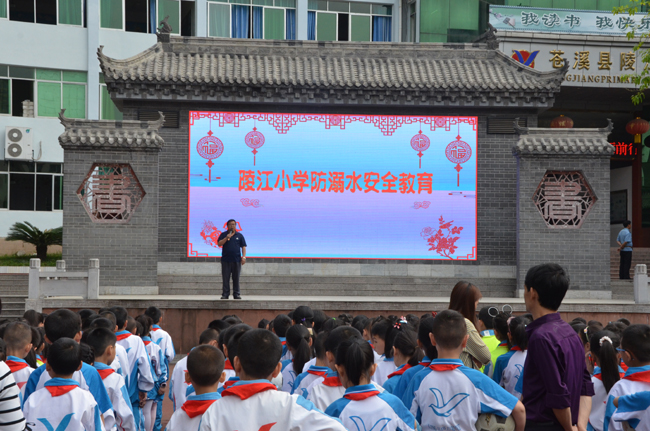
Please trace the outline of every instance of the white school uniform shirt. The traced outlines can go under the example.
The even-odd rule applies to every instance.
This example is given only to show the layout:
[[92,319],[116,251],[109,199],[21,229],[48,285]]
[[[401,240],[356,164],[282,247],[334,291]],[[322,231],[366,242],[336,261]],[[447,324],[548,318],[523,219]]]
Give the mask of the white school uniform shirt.
[[382,354],[380,361],[376,362],[377,366],[375,373],[371,380],[381,386],[388,380],[388,375],[391,374],[397,370],[393,358],[387,358]]
[[253,380],[251,381],[238,381],[222,392],[222,398],[210,406],[203,416],[200,427],[200,431],[222,431],[226,430],[257,431],[346,431],[345,427],[337,420],[326,415],[303,397],[276,390],[275,386],[267,380]]
[[138,401],[138,391],[145,392],[149,392],[154,386],[154,379],[152,374],[150,361],[144,343],[140,337],[135,336],[127,331],[119,331],[116,333],[117,339],[117,343],[126,349],[129,365],[127,386],[132,404]]
[[0,362],[0,423],[2,423],[1,429],[4,431],[21,431],[25,429],[25,421],[23,413],[21,409],[20,391],[6,362]]
[[303,368],[299,374],[301,374],[307,371],[311,366],[315,366],[316,364],[317,358],[315,357],[313,358],[303,365]]
[[625,429],[623,422],[612,420],[616,409],[613,403],[614,399],[626,395],[630,395],[639,392],[650,391],[650,366],[642,367],[631,367],[625,372],[625,376],[614,385],[609,392],[605,413],[603,428],[604,431],[621,431]]
[[111,363],[111,367],[116,371],[121,374],[125,381],[128,388],[128,375],[127,373],[130,368],[129,366],[128,357],[126,350],[124,347],[116,343],[115,347],[116,349],[116,359]]
[[135,431],[137,430],[130,400],[124,379],[121,375],[108,365],[95,361],[94,365],[101,377],[110,398],[113,408],[114,415],[113,424],[106,419],[104,425],[107,430],[128,431]]
[[17,386],[20,390],[21,396],[21,405],[24,398],[25,390],[25,386],[30,376],[34,369],[29,366],[25,360],[14,356],[8,356],[5,362],[9,367],[11,371]]
[[347,388],[343,397],[335,401],[326,409],[325,413],[332,417],[339,418],[345,427],[351,430],[411,431],[415,431],[417,427],[415,418],[403,404],[401,400],[388,392],[380,393],[373,384],[369,384]]
[[282,344],[282,355],[280,359],[280,362],[293,359],[293,355],[292,354],[289,350],[286,342],[286,338],[284,337],[278,337],[280,340]]
[[292,360],[287,360],[282,362],[283,366],[281,374],[282,376],[282,383],[281,390],[288,393],[292,393],[294,383],[297,377]]
[[198,431],[204,413],[214,402],[221,398],[218,393],[214,392],[200,395],[193,395],[189,396],[183,406],[174,413],[167,425],[165,431]]
[[424,429],[444,429],[473,430],[480,413],[493,413],[505,417],[509,416],[516,405],[518,400],[486,375],[477,370],[464,366],[460,359],[434,359],[429,367],[416,374],[411,381],[403,397],[405,404]]
[[318,366],[314,365],[310,365],[305,371],[297,376],[294,383],[291,394],[297,393],[295,394],[301,395],[306,398],[308,394],[307,389],[316,379],[326,376],[329,373],[333,373],[331,369],[327,367]]
[[[308,394],[307,399],[313,403],[320,410],[324,411],[335,401],[343,397],[345,393],[345,389],[342,385],[340,381],[337,373],[333,372],[324,378],[320,377],[313,382],[307,389]],[[385,390],[375,382],[370,383],[382,394]]]
[[166,358],[168,363],[174,359],[175,355],[175,351],[172,339],[170,335],[158,325],[154,324],[151,330],[150,336],[153,342],[155,342],[161,349],[165,358]]
[[499,356],[496,361],[492,377],[494,381],[513,395],[520,401],[522,396],[521,391],[523,388],[519,381],[523,375],[523,372],[527,351],[522,351],[515,346],[508,352]]
[[92,395],[79,387],[79,383],[71,379],[54,378],[47,381],[43,387],[32,394],[25,402],[23,410],[28,426],[34,431],[50,431],[54,430],[77,431],[105,431],[99,408]]
[[158,397],[157,389],[163,384],[168,381],[168,362],[161,348],[149,337],[142,337],[145,347],[149,356],[153,371],[155,375],[155,380],[157,384],[148,395],[148,399],[154,399]]
[[[603,431],[604,419],[608,396],[608,394],[602,380],[600,367],[596,366],[594,369],[591,379],[594,389],[594,396],[592,396],[592,407],[589,418],[587,430],[590,431]],[[623,378],[624,374],[623,370],[619,367],[621,378]]]
[[628,422],[629,425],[636,430],[643,431],[650,429],[650,391],[645,391],[628,395],[620,396],[618,403],[618,407],[612,419],[617,422]]
[[172,373],[169,396],[173,403],[174,411],[180,409],[186,400],[187,396],[186,394],[189,386],[185,381],[185,374],[187,371],[187,356],[177,362]]
[[[79,387],[83,390],[89,391],[94,398],[105,421],[114,421],[114,414],[112,408],[112,404],[98,371],[92,366],[82,361],[81,370],[76,371],[71,379],[79,383]],[[25,393],[23,402],[24,404],[35,391],[42,389],[51,378],[49,374],[46,370],[46,365],[43,365],[33,371],[25,387]]]

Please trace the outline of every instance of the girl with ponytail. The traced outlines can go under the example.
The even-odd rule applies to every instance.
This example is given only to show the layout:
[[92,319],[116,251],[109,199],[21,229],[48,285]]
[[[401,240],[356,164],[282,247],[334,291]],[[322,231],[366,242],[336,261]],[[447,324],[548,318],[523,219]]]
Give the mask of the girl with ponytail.
[[286,340],[288,349],[292,355],[292,359],[282,360],[282,391],[292,393],[294,383],[296,376],[302,372],[304,366],[311,358],[311,351],[312,339],[308,328],[301,324],[297,324],[290,327],[286,333]]
[[393,358],[397,370],[389,375],[387,380],[382,387],[390,393],[394,394],[404,372],[414,366],[418,365],[424,356],[424,354],[418,346],[416,332],[406,325],[401,325],[393,343]]
[[406,321],[400,322],[395,318],[380,316],[374,323],[371,330],[371,338],[374,349],[380,357],[377,365],[377,369],[373,377],[374,382],[381,386],[387,381],[388,375],[397,370],[393,358],[393,344],[399,328],[403,325],[408,325]]
[[528,337],[525,327],[533,321],[527,316],[513,317],[507,320],[505,329],[510,347],[508,352],[498,357],[494,369],[493,380],[511,394],[521,401],[523,386],[523,378],[524,365],[527,355]]
[[616,350],[620,345],[620,338],[616,333],[606,330],[602,330],[592,334],[589,340],[589,346],[591,355],[591,359],[594,364],[594,370],[592,376],[592,381],[595,393],[592,399],[592,409],[589,418],[589,425],[596,431],[602,431],[604,427],[605,410],[609,392],[616,382],[620,380],[624,374],[619,365],[620,357]]
[[372,383],[372,377],[378,367],[374,362],[373,350],[365,340],[359,337],[353,337],[341,343],[337,350],[335,358],[335,364],[341,384],[346,388],[343,397],[330,404],[325,413],[340,420],[347,429],[380,429],[384,431],[414,431],[417,427],[417,423],[414,417],[398,398],[386,391],[382,392]]

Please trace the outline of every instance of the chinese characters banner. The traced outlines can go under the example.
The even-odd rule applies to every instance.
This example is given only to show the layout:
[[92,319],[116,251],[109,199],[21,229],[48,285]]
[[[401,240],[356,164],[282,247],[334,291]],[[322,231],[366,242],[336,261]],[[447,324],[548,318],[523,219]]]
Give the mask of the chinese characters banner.
[[650,17],[639,14],[632,16],[625,14],[613,15],[611,11],[593,11],[577,10],[530,8],[524,7],[495,6],[491,5],[489,11],[490,16],[489,21],[497,30],[574,33],[613,35],[624,36],[633,29],[643,32],[650,32]]
[[191,111],[190,116],[189,161],[188,257],[222,256],[217,243],[228,219],[235,219],[248,244],[247,254],[252,257],[309,258],[476,259],[476,189],[477,117],[377,116],[325,114],[285,114]]

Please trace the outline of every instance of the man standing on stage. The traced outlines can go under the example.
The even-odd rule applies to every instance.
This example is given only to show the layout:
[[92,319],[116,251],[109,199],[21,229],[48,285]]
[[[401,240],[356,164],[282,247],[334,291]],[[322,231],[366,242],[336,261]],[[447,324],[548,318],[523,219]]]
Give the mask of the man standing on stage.
[[632,242],[632,236],[630,230],[632,226],[632,222],[628,220],[623,223],[624,228],[620,232],[617,238],[617,242],[619,246],[620,257],[619,278],[622,279],[630,279],[630,274],[629,274],[631,266],[633,245]]
[[230,218],[227,223],[228,230],[220,234],[218,241],[218,246],[222,246],[222,256],[221,260],[223,287],[221,299],[228,299],[230,292],[230,278],[232,274],[233,286],[233,295],[234,299],[241,299],[240,292],[239,279],[242,265],[246,264],[246,242],[243,235],[236,231],[236,221]]

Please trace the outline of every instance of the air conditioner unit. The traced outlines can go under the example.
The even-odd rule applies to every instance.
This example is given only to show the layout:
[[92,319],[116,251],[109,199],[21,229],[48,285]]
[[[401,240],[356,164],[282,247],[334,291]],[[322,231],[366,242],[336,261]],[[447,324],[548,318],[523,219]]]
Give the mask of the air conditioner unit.
[[5,160],[33,160],[33,133],[32,128],[7,126],[5,132]]

